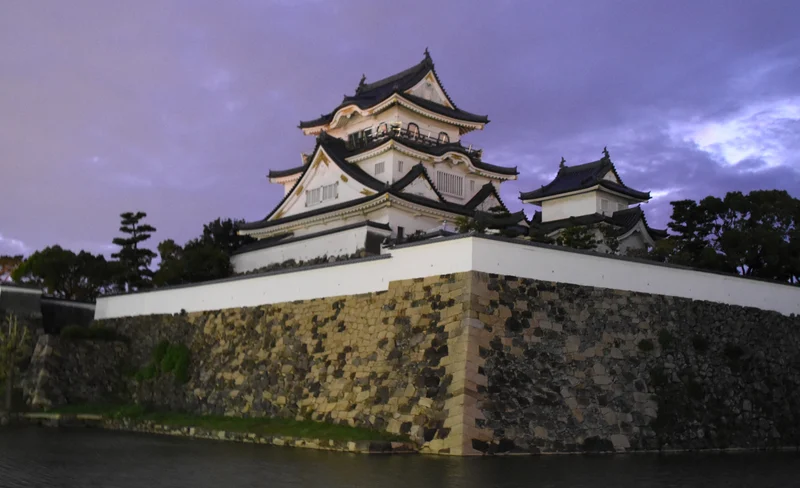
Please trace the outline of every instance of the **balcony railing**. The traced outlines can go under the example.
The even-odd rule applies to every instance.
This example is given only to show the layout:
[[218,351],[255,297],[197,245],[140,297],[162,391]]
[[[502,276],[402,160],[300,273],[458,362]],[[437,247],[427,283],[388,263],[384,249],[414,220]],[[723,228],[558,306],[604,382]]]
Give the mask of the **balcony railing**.
[[[418,144],[432,147],[444,145],[457,145],[447,140],[424,135],[417,131],[396,126],[380,131],[376,131],[369,129],[353,133],[348,136],[347,147],[351,150],[355,150],[363,148],[375,143],[383,141],[391,138],[406,140]],[[480,158],[482,150],[478,149],[473,149],[471,146],[462,148],[470,157]]]

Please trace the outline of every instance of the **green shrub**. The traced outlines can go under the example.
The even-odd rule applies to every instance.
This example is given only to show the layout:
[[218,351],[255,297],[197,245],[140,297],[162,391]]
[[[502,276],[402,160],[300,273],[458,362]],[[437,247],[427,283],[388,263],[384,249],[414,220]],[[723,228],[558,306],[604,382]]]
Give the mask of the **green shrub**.
[[156,364],[161,364],[162,360],[166,354],[169,347],[169,342],[165,340],[161,340],[154,349],[152,355],[153,362]]
[[190,353],[188,347],[182,344],[173,345],[166,341],[161,341],[153,351],[152,360],[136,374],[137,381],[140,381],[152,379],[162,374],[173,373],[177,384],[185,384],[188,380],[188,372]]
[[89,327],[85,327],[73,325],[63,328],[59,335],[66,340],[89,340],[112,341],[128,341],[127,337],[119,333],[114,329],[102,326],[98,326],[94,325]]
[[150,362],[141,369],[135,374],[135,379],[139,382],[152,379],[157,376],[158,372],[157,368],[154,363]]
[[145,407],[138,405],[124,405],[117,408],[111,412],[111,416],[116,419],[131,418],[138,418],[142,416],[147,413]]
[[707,352],[709,345],[708,339],[703,336],[698,334],[698,335],[693,336],[692,340],[692,344],[696,352],[701,353],[701,354]]
[[667,349],[671,348],[674,343],[675,339],[672,333],[665,329],[664,329],[659,332],[658,339],[660,345],[662,349]]
[[648,339],[644,339],[640,341],[639,340],[638,347],[639,349],[644,352],[651,351],[654,349],[654,345],[652,341]]

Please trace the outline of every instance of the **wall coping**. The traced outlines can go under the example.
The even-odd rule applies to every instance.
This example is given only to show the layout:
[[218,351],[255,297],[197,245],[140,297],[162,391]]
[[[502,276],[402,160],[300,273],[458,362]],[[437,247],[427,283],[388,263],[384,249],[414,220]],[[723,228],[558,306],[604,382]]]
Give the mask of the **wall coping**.
[[773,280],[766,278],[755,277],[691,267],[687,266],[659,262],[640,258],[602,253],[524,240],[494,235],[471,232],[467,233],[438,237],[434,239],[410,242],[391,246],[390,249],[403,249],[428,244],[472,237],[480,239],[503,242],[582,255],[606,259],[629,262],[686,271],[690,271],[743,280],[781,285],[793,288],[800,288],[799,286],[791,283]]
[[299,272],[302,272],[353,264],[392,258],[387,254],[383,255],[368,256],[363,258],[356,258],[339,261],[292,268],[287,268],[255,273],[237,275],[226,278],[195,283],[190,283],[178,285],[174,285],[130,292],[125,292],[113,293],[100,296],[98,299],[113,297],[127,296],[181,289],[231,282]]

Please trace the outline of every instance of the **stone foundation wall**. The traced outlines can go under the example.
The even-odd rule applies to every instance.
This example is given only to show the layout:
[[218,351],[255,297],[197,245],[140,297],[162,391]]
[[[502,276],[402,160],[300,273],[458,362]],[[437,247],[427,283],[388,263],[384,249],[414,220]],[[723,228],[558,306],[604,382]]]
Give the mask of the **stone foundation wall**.
[[[98,321],[130,338],[129,344],[110,344],[67,350],[48,343],[69,372],[85,364],[85,383],[99,375],[106,377],[105,394],[192,413],[243,416],[278,416],[341,423],[408,435],[426,452],[446,454],[527,453],[720,448],[758,448],[800,445],[800,318],[762,310],[677,298],[471,272],[392,282],[386,292],[188,314],[141,316]],[[132,373],[145,367],[160,341],[186,345],[190,352],[188,382],[178,384],[171,374],[136,380]],[[52,372],[51,404],[90,397],[85,386],[57,377],[55,364],[41,369]]]
[[130,360],[137,369],[147,364],[156,345],[163,340],[188,346],[191,354],[188,383],[177,386],[170,375],[129,383],[131,395],[142,402],[200,414],[218,414],[240,416],[279,416],[348,424],[408,435],[428,451],[460,453],[460,436],[450,437],[450,430],[461,423],[459,407],[446,399],[458,396],[466,352],[465,338],[460,334],[464,305],[469,292],[467,274],[393,282],[386,292],[208,312],[111,319],[95,323],[113,328],[130,339]]
[[25,402],[32,407],[40,409],[69,404],[107,404],[126,399],[128,392],[126,373],[130,368],[128,361],[128,345],[120,341],[67,340],[51,335],[41,335],[37,341],[24,382]]
[[473,341],[466,404],[473,404],[466,426],[471,447],[480,452],[571,452],[609,450],[752,448],[800,445],[800,318],[755,309],[678,298],[474,273],[468,316],[473,322]]

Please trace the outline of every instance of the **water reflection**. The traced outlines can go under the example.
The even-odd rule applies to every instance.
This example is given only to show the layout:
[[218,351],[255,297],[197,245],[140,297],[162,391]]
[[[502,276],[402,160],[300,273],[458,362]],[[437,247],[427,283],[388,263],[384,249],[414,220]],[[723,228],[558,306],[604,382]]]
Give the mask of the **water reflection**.
[[458,458],[415,456],[369,456],[109,432],[93,430],[19,428],[0,430],[0,488],[59,487],[65,488],[104,487],[112,488],[213,487],[326,487],[482,488],[541,487],[698,487],[707,488],[800,486],[800,455],[793,453],[759,453],[607,456],[556,456],[509,458]]

